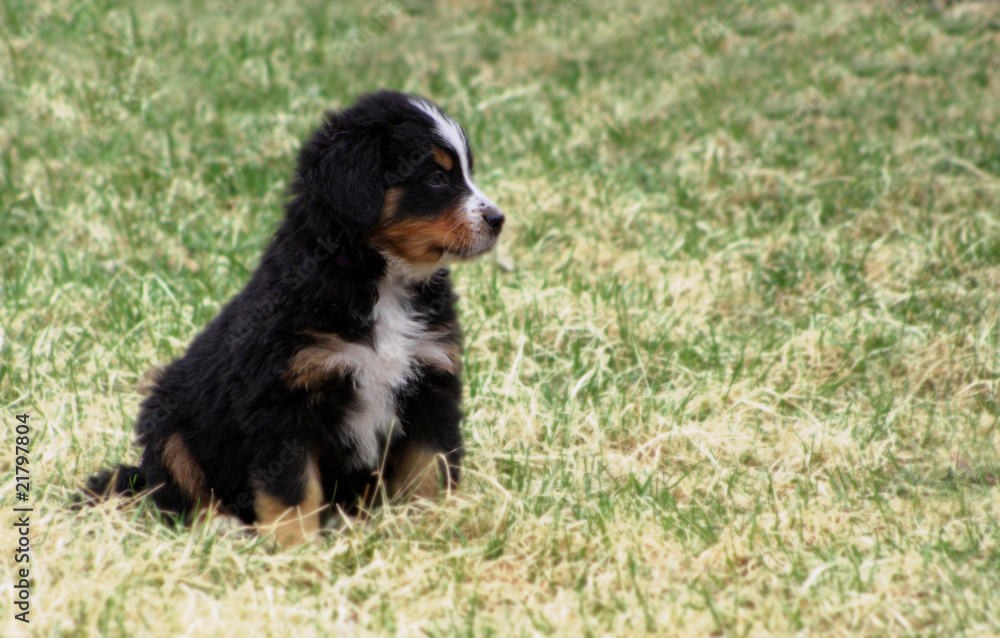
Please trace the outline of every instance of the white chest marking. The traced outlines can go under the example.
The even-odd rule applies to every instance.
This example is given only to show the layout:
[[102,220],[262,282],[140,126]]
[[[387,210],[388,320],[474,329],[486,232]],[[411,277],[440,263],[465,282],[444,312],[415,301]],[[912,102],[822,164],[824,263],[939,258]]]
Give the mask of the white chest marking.
[[379,442],[389,440],[390,431],[393,439],[401,434],[401,428],[394,424],[398,415],[396,401],[397,393],[416,378],[420,365],[430,365],[447,370],[454,365],[453,352],[441,339],[441,333],[428,330],[413,311],[405,289],[387,277],[379,286],[379,297],[373,309],[373,345],[347,342],[339,352],[332,355],[327,365],[349,369],[352,374],[356,395],[356,403],[346,416],[344,427],[357,452],[355,469],[377,467],[383,452]]

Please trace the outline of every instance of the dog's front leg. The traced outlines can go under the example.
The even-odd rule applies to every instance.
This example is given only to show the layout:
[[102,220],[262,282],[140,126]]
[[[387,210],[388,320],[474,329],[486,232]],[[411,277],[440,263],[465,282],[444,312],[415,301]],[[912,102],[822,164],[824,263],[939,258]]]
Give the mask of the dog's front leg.
[[457,484],[460,477],[460,465],[464,450],[460,426],[462,415],[460,408],[461,383],[456,375],[430,369],[415,389],[401,404],[399,414],[403,435],[392,444],[389,451],[384,476],[390,499],[399,500],[410,495],[427,498],[437,497],[442,488],[449,491]]
[[300,445],[286,444],[281,450],[266,448],[258,452],[250,477],[250,486],[254,493],[255,523],[260,534],[271,535],[278,544],[299,544],[313,537],[320,528],[321,514],[324,508],[324,497],[318,461],[316,454]]

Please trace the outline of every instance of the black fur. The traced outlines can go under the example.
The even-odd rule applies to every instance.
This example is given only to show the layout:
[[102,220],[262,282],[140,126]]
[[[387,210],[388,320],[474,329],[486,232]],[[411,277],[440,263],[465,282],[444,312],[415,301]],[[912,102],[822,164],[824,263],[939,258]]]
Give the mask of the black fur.
[[[431,118],[402,94],[385,91],[365,97],[347,111],[332,113],[302,150],[285,217],[247,285],[192,342],[184,355],[167,366],[141,407],[136,426],[142,453],[138,468],[125,466],[93,476],[85,487],[90,494],[131,493],[148,488],[158,508],[183,514],[195,508],[195,501],[162,461],[167,438],[178,434],[206,479],[206,494],[247,523],[255,522],[254,495],[263,490],[293,505],[303,500],[303,469],[309,454],[317,455],[325,501],[349,511],[359,506],[359,497],[379,479],[377,468],[361,465],[344,428],[345,415],[356,405],[356,391],[350,374],[331,377],[315,388],[292,387],[284,378],[293,355],[314,342],[314,333],[333,334],[351,343],[373,344],[373,310],[389,266],[386,254],[370,244],[369,234],[380,221],[387,186],[403,188],[406,215],[431,218],[469,193],[456,177],[446,190],[425,185],[426,174],[440,169],[427,160],[428,148],[442,145]],[[457,482],[463,450],[460,403],[461,385],[458,373],[424,365],[395,397],[394,408],[405,434],[389,445],[383,478],[391,477],[394,459],[416,442],[447,457],[449,479]],[[408,283],[413,307],[427,328],[437,330],[457,343],[460,339],[449,272],[442,269]],[[468,153],[468,149],[447,149],[452,153]]]

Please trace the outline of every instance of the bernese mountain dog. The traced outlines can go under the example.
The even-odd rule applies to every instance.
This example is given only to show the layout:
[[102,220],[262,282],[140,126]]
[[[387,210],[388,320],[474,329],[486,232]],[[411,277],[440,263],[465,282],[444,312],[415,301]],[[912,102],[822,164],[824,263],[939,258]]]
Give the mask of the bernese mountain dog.
[[494,246],[505,219],[498,206],[473,184],[473,158],[464,129],[429,100],[388,90],[365,96],[345,111],[330,114],[301,152],[283,220],[246,287],[231,300],[179,358],[152,377],[135,426],[142,452],[138,467],[122,465],[89,478],[85,492],[91,501],[116,493],[148,492],[158,508],[191,520],[195,515],[232,516],[283,543],[297,543],[314,536],[330,513],[352,514],[374,502],[417,495],[430,498],[457,482],[463,452],[460,366],[461,340],[448,264],[477,257]]

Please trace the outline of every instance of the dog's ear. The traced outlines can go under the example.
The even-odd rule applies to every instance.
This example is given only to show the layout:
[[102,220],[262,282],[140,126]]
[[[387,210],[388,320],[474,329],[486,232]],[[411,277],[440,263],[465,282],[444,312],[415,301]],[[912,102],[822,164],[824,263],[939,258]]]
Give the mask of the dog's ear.
[[382,211],[384,195],[384,179],[381,168],[381,153],[379,135],[370,132],[358,133],[340,130],[327,137],[326,143],[316,144],[311,150],[313,154],[310,162],[302,167],[301,182],[314,197],[320,199],[341,222],[356,229],[370,229],[378,223]]

